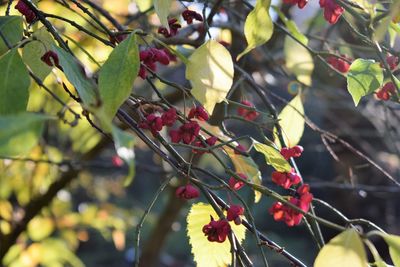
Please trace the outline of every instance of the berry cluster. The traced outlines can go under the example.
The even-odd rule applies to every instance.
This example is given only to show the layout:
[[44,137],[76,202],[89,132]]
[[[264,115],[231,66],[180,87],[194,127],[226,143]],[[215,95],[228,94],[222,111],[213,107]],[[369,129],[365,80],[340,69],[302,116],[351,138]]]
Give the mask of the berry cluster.
[[345,73],[347,73],[350,67],[350,65],[352,61],[353,60],[345,55],[340,55],[340,57],[334,56],[330,56],[327,58],[327,62],[334,68],[340,72]]
[[[273,216],[276,221],[283,221],[289,226],[298,225],[301,221],[303,214],[295,210],[289,206],[281,202],[275,202],[272,206],[269,211]],[[308,212],[313,196],[310,192],[310,188],[308,184],[304,184],[297,188],[296,193],[297,196],[291,196],[288,200],[289,202],[305,212]],[[286,189],[290,188],[294,185],[298,185],[301,181],[300,177],[293,168],[288,172],[284,172],[274,171],[272,174],[272,181],[278,185]],[[281,154],[287,159],[294,157],[299,157],[303,151],[303,148],[300,146],[296,146],[291,148],[281,148]]]
[[148,49],[140,51],[139,55],[141,64],[140,67],[138,76],[139,75],[144,80],[147,76],[147,68],[153,71],[156,71],[156,63],[158,62],[162,64],[163,65],[169,65],[171,59],[169,55],[164,49],[148,48]]
[[[182,27],[181,25],[176,18],[173,18],[168,20],[169,30],[165,27],[159,27],[158,29],[158,33],[163,35],[165,38],[169,38],[174,36],[178,34],[178,30]],[[188,23],[186,24],[192,24],[193,20],[202,21],[203,21],[203,19],[202,15],[194,11],[188,9],[184,11],[183,11],[182,15],[183,19]]]
[[389,100],[392,95],[395,95],[396,91],[395,84],[394,86],[393,82],[388,82],[376,92],[376,97],[381,100],[385,101]]
[[[259,115],[259,114],[257,111],[248,109],[249,108],[242,107],[238,107],[237,111],[238,115],[246,119],[247,120],[252,121],[256,119]],[[241,104],[248,107],[252,109],[254,109],[254,106],[250,101],[244,100],[240,102],[242,103]]]
[[[395,70],[397,67],[399,63],[399,58],[396,56],[390,54],[386,56],[386,60],[388,64],[391,71]],[[384,66],[381,62],[381,67],[383,68]]]
[[[236,179],[233,175],[229,180],[228,182],[229,186],[231,189],[236,191],[242,188],[245,184],[244,182],[238,179]],[[246,175],[242,173],[238,173],[236,174],[244,180],[246,180],[248,179]]]
[[[329,22],[331,24],[335,24],[338,20],[344,11],[344,8],[337,4],[336,0],[319,0],[320,7],[324,9],[324,16],[325,20]],[[295,5],[297,4],[300,9],[304,8],[308,2],[308,0],[283,0],[283,2],[287,4]]]
[[209,224],[205,225],[202,230],[205,235],[210,242],[214,242],[223,243],[226,239],[231,230],[231,226],[230,225],[226,219],[220,219],[216,222],[212,216],[210,216],[211,220]]
[[24,3],[23,1],[19,0],[15,7],[23,16],[25,16],[27,22],[30,23],[34,22],[36,18],[36,14],[31,10],[29,6]]
[[145,120],[140,123],[139,122],[139,127],[143,129],[147,129],[150,130],[154,137],[155,136],[159,133],[158,132],[162,130],[163,126],[172,126],[175,122],[177,119],[177,115],[176,110],[175,108],[171,108],[166,111],[160,116],[154,113],[148,114],[145,118]]
[[187,185],[179,187],[178,187],[176,191],[175,190],[176,197],[183,199],[189,200],[191,199],[198,198],[200,195],[199,191],[193,186],[189,184],[187,184]]

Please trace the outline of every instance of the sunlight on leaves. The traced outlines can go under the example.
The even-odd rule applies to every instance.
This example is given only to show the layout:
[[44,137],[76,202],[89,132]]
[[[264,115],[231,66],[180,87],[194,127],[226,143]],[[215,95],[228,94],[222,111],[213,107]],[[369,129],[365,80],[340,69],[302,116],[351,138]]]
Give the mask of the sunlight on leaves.
[[[194,260],[197,264],[196,267],[220,267],[228,265],[231,261],[230,244],[228,238],[224,243],[209,242],[202,231],[203,226],[210,222],[210,214],[216,220],[219,218],[217,214],[214,210],[211,205],[203,203],[193,204],[187,217],[187,233],[189,238],[189,242],[192,247],[192,252],[194,256]],[[230,223],[232,229],[241,244],[245,238],[246,228],[242,225],[235,225],[234,223]]]
[[400,236],[393,235],[387,234],[383,234],[380,236],[382,236],[389,247],[389,251],[391,258],[393,262],[396,267],[400,266]]
[[153,2],[155,11],[162,25],[163,26],[167,28],[169,31],[168,16],[169,14],[172,1],[173,0],[154,0]]
[[379,64],[373,60],[360,59],[356,59],[351,65],[349,71],[347,75],[347,88],[353,99],[355,106],[357,106],[359,102],[362,97],[372,93],[382,85],[383,81],[383,71]]
[[269,11],[271,0],[258,0],[254,8],[248,15],[246,19],[244,28],[244,32],[247,42],[247,48],[243,52],[238,55],[237,60],[239,60],[242,56],[246,54],[256,47],[262,45],[268,41],[271,37],[274,31],[274,27]]
[[54,230],[55,226],[53,220],[49,218],[43,217],[34,217],[29,223],[27,228],[27,232],[30,239],[34,241],[38,241],[42,240],[51,235],[51,234]]
[[[304,109],[300,94],[296,95],[283,109],[278,116],[279,124],[281,128],[284,141],[286,146],[291,147],[295,146],[299,143],[304,131],[305,124],[304,113]],[[274,141],[276,145],[280,148],[283,146],[280,142],[277,135],[277,130],[278,129],[274,128]]]
[[363,243],[359,235],[355,229],[351,228],[343,232],[332,239],[321,249],[314,263],[314,267],[335,267],[339,266],[344,267],[368,267],[366,254]]
[[225,98],[232,85],[234,72],[233,62],[229,51],[221,44],[213,40],[209,40],[208,42],[197,48],[189,58],[186,68],[186,78],[191,81],[193,88],[191,92],[195,98],[199,101],[211,115],[216,104],[222,102]]
[[299,81],[306,85],[310,86],[312,82],[311,78],[314,68],[314,64],[313,59],[310,53],[307,49],[297,42],[290,37],[286,35],[284,43],[284,50],[286,65],[287,69],[294,74]]

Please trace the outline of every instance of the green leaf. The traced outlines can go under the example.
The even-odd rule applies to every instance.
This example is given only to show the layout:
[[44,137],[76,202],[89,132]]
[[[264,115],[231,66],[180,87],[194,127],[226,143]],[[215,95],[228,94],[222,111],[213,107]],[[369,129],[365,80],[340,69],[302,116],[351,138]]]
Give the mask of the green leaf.
[[366,253],[361,239],[359,235],[355,229],[351,228],[351,229],[346,230],[332,239],[326,245],[322,247],[314,263],[314,267],[368,267]]
[[305,45],[309,44],[308,43],[308,39],[304,34],[300,32],[295,22],[291,20],[288,19],[283,12],[280,11],[279,7],[273,6],[273,8],[278,14],[281,20],[284,22],[287,29],[295,38]]
[[106,114],[111,121],[118,109],[129,96],[131,94],[133,83],[138,73],[140,64],[138,47],[136,41],[135,33],[132,33],[112,51],[109,57],[100,70],[99,75],[99,91]]
[[94,81],[86,76],[85,71],[82,65],[70,54],[64,50],[54,45],[53,44],[53,49],[57,54],[64,73],[71,84],[74,86],[83,102],[86,106],[88,108],[97,106],[98,100],[97,102],[96,87]]
[[169,30],[168,17],[169,14],[172,1],[173,0],[154,0],[154,3],[153,1],[155,11],[160,20],[161,24]]
[[282,156],[278,150],[273,147],[260,143],[256,142],[254,145],[255,150],[261,153],[265,156],[266,163],[271,166],[276,170],[280,172],[289,172],[291,169],[291,167],[287,160]]
[[375,62],[374,60],[356,59],[351,65],[349,71],[347,75],[347,88],[353,99],[356,107],[362,97],[372,93],[382,85],[383,81],[383,72],[380,64]]
[[304,47],[296,41],[291,38],[290,36],[286,36],[284,42],[284,50],[286,65],[287,69],[294,74],[299,81],[306,85],[310,86],[312,82],[311,78],[314,68],[314,64],[313,59],[309,51]]
[[124,186],[128,186],[133,180],[135,172],[134,157],[135,159],[134,146],[134,139],[132,135],[123,131],[118,128],[114,126],[112,128],[112,134],[114,139],[115,147],[117,153],[119,157],[123,159],[125,161],[129,168],[129,172],[127,176],[124,181]]
[[[291,147],[295,146],[299,143],[304,131],[305,122],[304,115],[304,109],[301,98],[301,94],[299,94],[291,100],[284,108],[278,116],[279,124],[281,128],[284,141],[286,146]],[[277,130],[278,129],[274,128],[274,141],[276,145],[280,148],[285,145],[280,144],[279,139],[277,135]]]
[[0,56],[9,50],[7,44],[12,47],[16,45],[23,37],[23,20],[21,16],[0,16],[0,31],[2,35],[6,39],[7,43],[0,37]]
[[[230,158],[235,168],[236,172],[245,174],[252,183],[259,185],[261,185],[262,181],[262,177],[257,165],[251,157],[247,157],[242,155],[235,154],[234,150],[228,147],[224,148],[224,149]],[[255,203],[257,203],[261,200],[262,194],[258,191],[254,190],[255,198]],[[230,144],[236,145],[238,145],[234,143]]]
[[377,26],[375,31],[373,35],[373,40],[377,42],[378,42],[382,41],[386,34],[391,24],[393,19],[397,16],[398,16],[400,8],[400,0],[394,0],[392,4],[388,9],[389,10],[389,14],[384,18],[380,20],[380,24]]
[[2,129],[0,132],[0,155],[5,156],[15,156],[29,152],[37,143],[42,131],[42,126],[44,121],[51,118],[46,115],[30,113],[21,113],[13,115],[0,116],[0,129]]
[[191,91],[192,95],[201,103],[211,115],[216,104],[222,102],[225,98],[232,85],[234,71],[233,62],[230,53],[223,45],[213,40],[209,40],[208,42],[197,48],[189,58],[186,70],[186,78],[191,81],[193,88]]
[[400,236],[393,235],[387,234],[383,235],[382,233],[381,237],[382,236],[389,247],[389,251],[391,258],[393,262],[396,267],[400,267]]
[[27,227],[27,232],[30,239],[34,241],[38,241],[42,240],[51,235],[55,228],[54,223],[50,218],[40,217],[34,217],[29,223]]
[[23,48],[22,57],[24,62],[28,65],[30,69],[39,79],[43,81],[48,75],[51,72],[52,68],[42,61],[41,58],[46,52],[50,50],[54,42],[51,36],[45,27],[43,27],[33,33],[34,40],[26,44]]
[[[216,221],[219,218],[211,205],[203,203],[193,204],[187,217],[187,234],[189,238],[189,242],[192,248],[192,253],[197,267],[221,267],[226,266],[231,263],[230,243],[228,239],[223,243],[209,242],[202,231],[203,226],[210,222],[210,214]],[[232,222],[230,222],[231,227],[240,243],[242,243],[245,238],[246,228],[242,225],[236,225]]]
[[271,2],[271,0],[258,0],[254,8],[248,15],[246,19],[244,28],[244,32],[248,45],[244,51],[238,55],[237,60],[239,60],[242,56],[246,54],[258,46],[262,45],[268,41],[271,37],[273,33],[274,29],[273,23],[271,18],[269,14],[269,10]]
[[17,49],[11,49],[7,54],[3,55],[0,59],[0,68],[1,72],[0,81],[0,115],[3,115],[17,113],[26,110],[27,102],[28,104],[30,79],[28,71],[19,54]]

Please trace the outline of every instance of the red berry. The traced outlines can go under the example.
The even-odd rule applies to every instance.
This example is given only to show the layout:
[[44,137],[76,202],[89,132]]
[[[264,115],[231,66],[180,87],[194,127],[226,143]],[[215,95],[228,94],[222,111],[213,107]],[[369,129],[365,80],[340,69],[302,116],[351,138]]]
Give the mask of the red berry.
[[195,118],[201,121],[207,121],[209,118],[209,116],[207,112],[204,108],[205,107],[200,106],[196,106],[196,107],[191,108],[190,112],[189,110],[188,118],[191,119]]
[[47,64],[49,66],[53,66],[60,67],[59,62],[58,54],[53,51],[49,50],[41,57],[41,60]]
[[36,14],[31,10],[29,6],[24,3],[23,1],[19,0],[16,6],[15,7],[21,14],[25,16],[26,20],[28,23],[32,23],[36,18]]
[[214,242],[223,243],[226,239],[231,230],[231,227],[227,220],[223,219],[221,219],[217,221],[214,220],[212,216],[211,215],[211,220],[209,224],[205,225],[204,226],[202,230],[205,235],[210,242]]
[[[237,111],[238,115],[243,117],[247,120],[252,121],[256,119],[259,115],[259,113],[253,110],[249,110],[249,109],[243,107],[239,107]],[[240,104],[247,106],[251,108],[254,108],[254,105],[250,102],[246,100],[244,100],[240,102],[242,103]]]
[[200,195],[199,191],[194,187],[192,185],[188,184],[189,185],[178,187],[175,193],[178,198],[189,200],[189,199],[198,198]]
[[[228,183],[231,189],[236,191],[242,188],[245,184],[243,181],[237,179],[233,176],[229,179]],[[242,178],[242,179],[247,180],[247,176],[241,173],[236,174]]]
[[238,205],[231,205],[227,212],[227,220],[230,221],[235,221],[233,222],[237,225],[239,225],[241,224],[241,220],[240,216],[244,214],[244,208]]
[[324,18],[331,24],[335,24],[338,20],[344,11],[344,8],[337,4],[335,0],[319,0],[320,7],[323,8],[324,8]]

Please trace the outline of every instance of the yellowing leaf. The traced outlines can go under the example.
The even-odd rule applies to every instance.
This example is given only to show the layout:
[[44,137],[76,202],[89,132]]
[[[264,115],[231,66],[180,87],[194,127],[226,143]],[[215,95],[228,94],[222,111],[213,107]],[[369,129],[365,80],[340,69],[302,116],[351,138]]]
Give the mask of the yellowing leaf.
[[392,260],[395,266],[398,267],[400,266],[400,236],[392,235],[386,234],[388,235],[382,235],[382,236],[389,247],[389,252]]
[[284,43],[284,50],[286,65],[289,71],[293,73],[299,81],[309,86],[311,85],[311,75],[314,69],[314,64],[313,59],[311,55],[308,50],[301,45],[290,37],[286,36]]
[[193,88],[191,91],[192,95],[201,103],[211,115],[217,103],[222,102],[225,98],[232,85],[233,81],[234,68],[231,56],[228,50],[221,44],[213,40],[209,40],[208,42],[197,48],[189,58],[186,70],[186,78],[191,81]]
[[160,20],[161,24],[169,30],[168,17],[172,0],[154,0],[154,3],[153,1],[155,11]]
[[239,59],[244,55],[249,52],[256,47],[262,45],[268,41],[271,37],[273,33],[274,28],[272,20],[269,14],[269,10],[271,2],[270,0],[257,0],[255,7],[248,15],[246,19],[244,28],[244,32],[248,45],[244,51],[238,55],[237,59]]
[[54,230],[54,222],[49,218],[40,217],[36,217],[30,221],[27,228],[27,232],[30,238],[34,241],[38,241],[42,240],[50,235]]
[[[193,204],[187,217],[187,232],[190,244],[191,244],[195,262],[197,263],[196,267],[219,267],[228,265],[231,261],[230,244],[228,238],[224,243],[209,242],[202,231],[203,226],[210,222],[210,215],[217,220],[218,216],[210,204],[198,203],[197,204]],[[245,237],[245,227],[242,225],[235,225],[234,223],[230,223],[233,231],[241,244]]]
[[254,143],[254,148],[265,156],[266,163],[270,165],[276,169],[277,171],[284,172],[289,172],[291,169],[291,167],[287,160],[282,156],[278,150],[270,146],[260,143]]
[[[282,134],[286,145],[292,147],[298,144],[303,134],[304,130],[305,121],[304,116],[304,109],[300,95],[295,96],[281,112],[278,117],[280,126],[282,130]],[[276,129],[274,129],[274,142],[279,148],[284,145],[280,143],[276,133]]]
[[[250,181],[255,184],[260,185],[261,185],[262,179],[261,173],[258,168],[258,167],[252,158],[241,155],[235,154],[233,149],[227,147],[226,149],[225,147],[225,152],[227,153],[231,160],[235,168],[236,172],[245,174]],[[254,190],[255,198],[255,203],[259,202],[262,196],[262,194],[258,191]]]
[[363,244],[361,239],[359,235],[355,229],[348,229],[335,237],[326,244],[320,251],[314,263],[314,267],[367,267],[367,259]]

